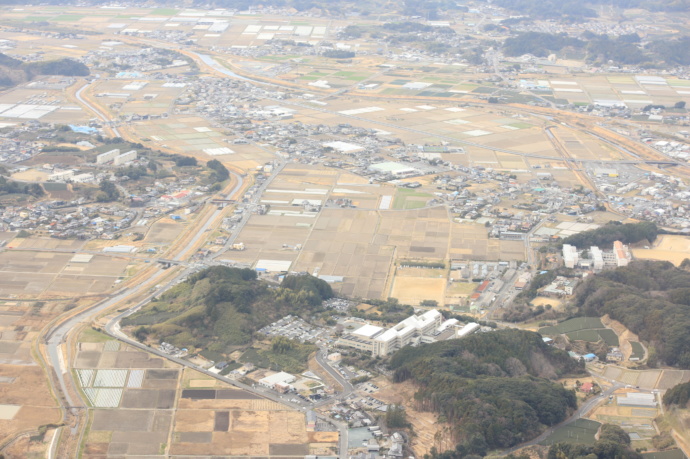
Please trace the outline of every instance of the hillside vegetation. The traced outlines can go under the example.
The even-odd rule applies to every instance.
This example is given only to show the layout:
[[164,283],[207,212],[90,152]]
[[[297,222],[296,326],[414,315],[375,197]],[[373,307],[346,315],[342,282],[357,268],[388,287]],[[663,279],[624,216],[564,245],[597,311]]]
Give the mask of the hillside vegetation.
[[90,73],[89,69],[83,64],[74,60],[67,58],[45,61],[25,63],[0,52],[0,86],[11,86],[30,80],[40,75],[84,76],[88,76]]
[[690,272],[675,267],[668,262],[638,260],[628,266],[605,272],[589,277],[576,291],[576,303],[582,315],[599,317],[608,314],[611,318],[620,322],[649,344],[649,365],[663,364],[690,369]]
[[562,243],[572,245],[582,249],[588,248],[592,246],[598,246],[601,248],[611,248],[613,244],[616,240],[620,241],[625,244],[633,244],[642,241],[653,242],[659,233],[657,226],[652,222],[645,222],[626,224],[621,224],[618,222],[610,222],[602,227],[572,235],[564,239]]
[[687,408],[690,401],[690,382],[685,382],[687,383],[682,383],[675,386],[666,392],[663,397],[663,404],[669,407],[675,405],[681,408]]
[[473,454],[484,456],[491,449],[510,447],[538,436],[545,428],[562,422],[576,406],[575,394],[550,380],[566,374],[578,374],[583,372],[582,365],[569,357],[565,352],[545,345],[540,334],[527,331],[510,329],[478,334],[459,340],[445,341],[417,347],[405,347],[393,356],[390,363],[396,382],[413,381],[419,388],[414,397],[419,409],[437,412],[440,420],[449,422],[456,445],[456,450],[440,453],[437,457],[452,458]]
[[180,347],[194,347],[224,354],[251,343],[255,331],[272,322],[289,314],[307,316],[321,310],[322,301],[333,296],[330,286],[325,282],[309,275],[287,276],[279,288],[271,288],[268,283],[258,280],[256,272],[250,269],[240,269],[216,266],[190,276],[187,281],[176,286],[138,312],[122,321],[123,326],[136,326],[135,335],[139,339],[151,339],[168,342]]

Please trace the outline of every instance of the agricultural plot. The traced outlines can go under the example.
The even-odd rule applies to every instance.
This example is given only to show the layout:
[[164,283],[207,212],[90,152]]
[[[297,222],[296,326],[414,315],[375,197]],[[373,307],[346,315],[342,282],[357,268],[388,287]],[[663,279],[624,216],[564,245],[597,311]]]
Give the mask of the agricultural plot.
[[632,353],[630,357],[632,359],[638,359],[640,360],[644,358],[645,352],[643,347],[640,342],[631,341],[630,343],[632,347]]
[[555,326],[543,327],[538,331],[543,335],[548,335],[552,336],[557,335],[564,334],[571,340],[577,340],[591,342],[605,341],[608,346],[619,346],[619,339],[615,332],[611,329],[605,328],[600,319],[596,318],[574,318],[561,323]]
[[668,389],[680,383],[686,382],[690,381],[690,371],[686,370],[634,370],[608,365],[604,371],[603,376],[609,379],[618,381],[627,385],[638,386],[643,389]]
[[64,304],[53,302],[40,303],[3,301],[0,305],[0,399],[0,438],[9,438],[18,432],[33,429],[40,425],[60,420],[60,412],[52,396],[44,371],[36,362],[31,352],[31,343],[42,328],[64,310]]
[[[100,256],[95,256],[87,263],[72,263],[73,253],[57,253],[22,251],[4,251],[0,255],[0,295],[7,296],[16,295],[20,297],[25,296],[37,297],[48,292],[53,296],[100,293],[109,289],[129,264],[129,260]],[[23,240],[20,244],[21,249],[44,245],[41,240],[30,239]],[[52,241],[48,241],[47,248],[52,248]],[[75,246],[81,246],[82,242],[78,242]]]
[[565,334],[587,329],[601,329],[605,328],[600,319],[589,317],[579,318],[572,319],[562,322],[555,326],[545,327],[538,331],[542,334]]
[[[209,377],[189,369],[182,370],[160,358],[108,339],[88,329],[80,337],[75,360],[77,365],[76,376],[89,403],[94,407],[93,420],[86,437],[84,458],[134,456],[169,457],[173,455],[257,455],[264,457],[309,454],[324,446],[314,443],[306,431],[306,419],[303,413],[249,392],[233,388],[215,379],[206,381]],[[327,447],[337,445],[337,432],[332,442],[326,442]],[[197,389],[193,386],[209,387],[214,389]]]
[[540,444],[547,446],[557,443],[566,441],[571,443],[592,444],[595,442],[595,435],[601,425],[599,422],[586,419],[579,419],[574,422],[566,426],[557,428]]

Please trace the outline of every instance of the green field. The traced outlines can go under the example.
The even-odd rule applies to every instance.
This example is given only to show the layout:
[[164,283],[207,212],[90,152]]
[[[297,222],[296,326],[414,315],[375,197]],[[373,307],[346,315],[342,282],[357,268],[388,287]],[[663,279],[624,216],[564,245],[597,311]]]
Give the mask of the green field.
[[523,123],[517,122],[519,123],[514,123],[507,125],[518,129],[526,129],[534,126],[532,125],[527,123]]
[[398,188],[393,203],[393,208],[400,210],[404,209],[407,210],[421,208],[426,205],[426,201],[409,199],[410,198],[425,198],[429,199],[433,198],[433,194],[418,192],[412,189],[404,188]]
[[581,330],[592,329],[601,329],[605,328],[603,324],[599,318],[589,317],[582,317],[578,318],[570,319],[560,323],[555,326],[545,327],[538,331],[543,335],[565,334]]
[[54,18],[53,19],[54,21],[65,22],[76,22],[80,20],[85,17],[82,15],[76,15],[64,14],[66,15],[61,15]]
[[632,351],[633,351],[630,357],[632,358],[636,358],[640,359],[644,358],[644,351],[643,347],[639,342],[635,342],[631,341],[630,343],[632,346]]
[[575,318],[563,322],[555,326],[541,328],[539,331],[542,335],[552,335],[566,334],[570,340],[575,340],[591,342],[605,341],[608,346],[619,346],[619,341],[618,337],[614,331],[604,327],[599,318]]
[[595,435],[601,425],[599,422],[585,419],[579,419],[569,425],[558,428],[541,443],[542,445],[549,446],[555,443],[567,441],[573,443],[590,444],[594,444],[595,440]]

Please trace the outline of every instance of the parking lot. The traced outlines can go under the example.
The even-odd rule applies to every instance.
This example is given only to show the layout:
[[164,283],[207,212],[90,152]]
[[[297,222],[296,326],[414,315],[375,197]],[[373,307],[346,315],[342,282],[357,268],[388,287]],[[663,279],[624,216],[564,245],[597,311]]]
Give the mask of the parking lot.
[[297,340],[303,343],[308,342],[313,342],[326,333],[324,329],[312,326],[299,317],[289,315],[259,330],[259,332],[267,336],[282,336],[291,339]]

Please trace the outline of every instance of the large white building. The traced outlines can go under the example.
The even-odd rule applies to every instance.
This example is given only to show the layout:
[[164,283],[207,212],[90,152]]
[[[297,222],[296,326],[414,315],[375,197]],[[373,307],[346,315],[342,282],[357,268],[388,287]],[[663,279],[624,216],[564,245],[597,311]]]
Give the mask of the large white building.
[[592,246],[590,249],[590,253],[592,260],[592,266],[595,271],[599,271],[603,270],[604,266],[604,262],[603,255],[602,251],[596,246]]
[[421,343],[429,343],[441,340],[457,338],[473,333],[479,329],[479,324],[468,324],[461,328],[459,323],[455,318],[443,321],[443,317],[438,310],[429,310],[420,315],[413,315],[394,326],[388,329],[368,324],[361,327],[341,337],[338,341],[338,345],[350,347],[369,352],[374,356],[386,356],[398,350],[407,345],[415,345]]
[[97,155],[96,159],[96,163],[99,164],[104,164],[115,159],[116,157],[120,155],[120,150],[118,149],[114,149],[107,152]]
[[564,263],[566,268],[574,268],[578,264],[579,260],[579,254],[577,248],[568,244],[563,244],[563,255]]
[[132,150],[117,156],[113,159],[113,165],[118,166],[137,159],[137,152],[136,150]]

